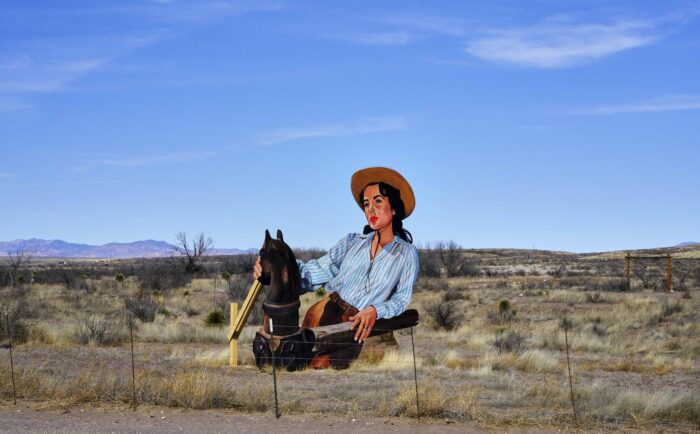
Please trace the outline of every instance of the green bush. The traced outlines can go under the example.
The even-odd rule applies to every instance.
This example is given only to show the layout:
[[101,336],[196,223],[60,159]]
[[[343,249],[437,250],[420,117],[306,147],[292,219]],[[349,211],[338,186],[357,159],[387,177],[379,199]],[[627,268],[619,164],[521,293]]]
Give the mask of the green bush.
[[226,320],[224,313],[219,309],[214,309],[206,316],[205,322],[207,326],[214,327],[220,327],[225,324]]

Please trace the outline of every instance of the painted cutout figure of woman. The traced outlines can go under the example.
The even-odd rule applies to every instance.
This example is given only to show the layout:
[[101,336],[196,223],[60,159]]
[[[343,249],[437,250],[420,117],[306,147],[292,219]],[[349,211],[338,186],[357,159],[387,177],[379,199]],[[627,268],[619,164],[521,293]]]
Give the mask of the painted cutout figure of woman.
[[[352,233],[344,237],[323,256],[305,263],[298,261],[302,282],[302,290],[315,291],[322,286],[332,293],[309,309],[301,327],[315,327],[351,321],[357,342],[365,343],[377,319],[391,318],[402,313],[410,302],[414,285],[418,277],[419,265],[418,251],[412,243],[412,236],[403,226],[403,220],[411,215],[415,207],[415,198],[412,188],[402,175],[392,169],[381,167],[372,167],[357,171],[351,178],[351,190],[355,200],[363,211],[367,222],[362,234]],[[322,354],[315,357],[310,366],[317,368],[334,366],[333,360],[354,359],[358,354]],[[263,273],[259,259],[255,265],[253,274],[256,279]],[[360,353],[361,345],[339,351]]]

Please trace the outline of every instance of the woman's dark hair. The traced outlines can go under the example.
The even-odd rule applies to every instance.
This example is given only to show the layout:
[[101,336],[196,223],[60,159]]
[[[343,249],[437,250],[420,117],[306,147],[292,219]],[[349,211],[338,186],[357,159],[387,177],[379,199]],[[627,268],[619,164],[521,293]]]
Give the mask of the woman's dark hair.
[[[400,191],[394,187],[384,182],[374,182],[366,185],[359,193],[359,202],[361,205],[364,201],[364,192],[366,188],[372,185],[378,185],[380,194],[388,198],[390,206],[395,212],[392,219],[392,228],[395,234],[405,241],[412,243],[412,235],[408,230],[404,229],[402,221],[405,217],[405,207],[403,202],[400,197]],[[367,234],[373,231],[369,225],[364,226],[363,234]]]

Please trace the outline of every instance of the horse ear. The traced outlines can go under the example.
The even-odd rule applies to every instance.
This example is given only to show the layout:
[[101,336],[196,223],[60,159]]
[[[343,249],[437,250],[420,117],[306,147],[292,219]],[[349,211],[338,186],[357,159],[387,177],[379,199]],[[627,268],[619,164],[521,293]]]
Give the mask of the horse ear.
[[265,242],[268,242],[271,238],[271,236],[268,230],[266,228],[265,235]]
[[283,235],[281,230],[278,229],[277,232],[277,240],[281,241],[285,241],[283,239]]

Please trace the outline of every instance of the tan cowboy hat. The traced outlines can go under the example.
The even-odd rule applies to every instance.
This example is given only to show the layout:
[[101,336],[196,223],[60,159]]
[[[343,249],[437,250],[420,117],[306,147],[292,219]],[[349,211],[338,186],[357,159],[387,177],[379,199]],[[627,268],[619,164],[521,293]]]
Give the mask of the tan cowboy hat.
[[383,182],[390,185],[399,190],[401,199],[404,204],[405,210],[405,218],[411,215],[415,207],[415,197],[412,188],[406,179],[400,174],[394,170],[383,167],[370,167],[358,171],[353,174],[351,180],[351,189],[354,199],[363,210],[363,203],[359,199],[359,194],[368,184],[378,182]]

